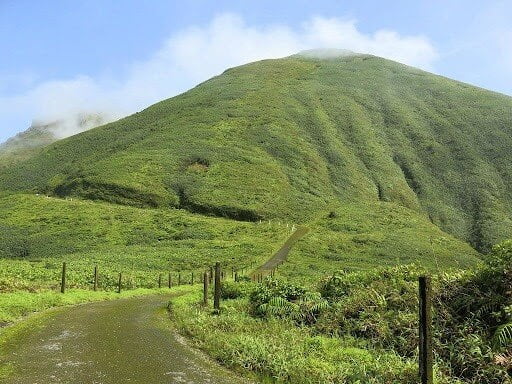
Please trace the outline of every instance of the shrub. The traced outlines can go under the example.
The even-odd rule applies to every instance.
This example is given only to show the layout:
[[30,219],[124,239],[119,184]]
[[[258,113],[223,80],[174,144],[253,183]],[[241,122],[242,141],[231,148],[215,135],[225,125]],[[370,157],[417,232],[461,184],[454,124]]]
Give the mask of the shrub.
[[315,323],[322,312],[328,308],[328,304],[326,300],[322,298],[320,294],[316,292],[310,292],[301,287],[275,279],[268,279],[251,293],[250,302],[253,314],[260,317],[269,317],[288,318],[300,324],[310,325]]
[[244,282],[236,282],[224,281],[221,285],[221,298],[226,300],[227,299],[235,299],[244,297],[248,296],[249,293],[253,284]]

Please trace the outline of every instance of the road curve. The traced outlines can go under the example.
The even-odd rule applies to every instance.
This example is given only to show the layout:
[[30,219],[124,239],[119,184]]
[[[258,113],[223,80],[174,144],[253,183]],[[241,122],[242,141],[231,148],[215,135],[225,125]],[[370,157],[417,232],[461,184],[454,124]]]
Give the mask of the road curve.
[[1,384],[110,384],[129,383],[152,384],[180,383],[201,384],[247,383],[187,346],[179,336],[172,330],[165,306],[171,296],[159,295],[148,296],[108,301],[58,309],[52,312],[41,321],[27,320],[35,322],[33,327],[2,346],[2,360],[0,365],[10,364],[14,370],[9,379],[0,379]]

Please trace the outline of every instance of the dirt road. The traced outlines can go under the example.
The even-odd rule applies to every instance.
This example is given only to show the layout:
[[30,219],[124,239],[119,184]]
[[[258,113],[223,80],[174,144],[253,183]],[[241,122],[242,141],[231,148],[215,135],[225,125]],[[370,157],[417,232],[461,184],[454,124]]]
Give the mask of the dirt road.
[[15,338],[2,346],[0,365],[8,364],[13,371],[9,378],[0,381],[6,384],[50,384],[57,383],[80,384],[107,384],[132,383],[149,384],[172,383],[246,383],[186,345],[180,337],[173,331],[165,308],[170,296],[155,295],[150,296],[116,300],[58,309],[42,316],[38,315],[25,321],[31,322],[31,326]]

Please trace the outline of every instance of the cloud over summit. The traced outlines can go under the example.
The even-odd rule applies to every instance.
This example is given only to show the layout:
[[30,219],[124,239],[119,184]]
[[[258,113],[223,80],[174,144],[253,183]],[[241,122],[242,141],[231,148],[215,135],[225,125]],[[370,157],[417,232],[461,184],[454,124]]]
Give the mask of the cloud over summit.
[[[134,63],[122,75],[94,78],[77,74],[75,78],[53,80],[40,83],[25,93],[17,95],[0,95],[0,142],[12,134],[12,128],[20,131],[28,127],[33,119],[52,121],[62,119],[74,114],[92,111],[109,115],[113,119],[132,113],[160,100],[176,95],[209,78],[220,73],[227,68],[262,59],[284,57],[307,49],[330,48],[344,49],[356,52],[373,54],[425,69],[431,69],[438,56],[438,52],[426,36],[404,36],[394,31],[383,29],[367,35],[358,30],[356,21],[334,18],[314,17],[295,28],[280,24],[264,26],[249,26],[239,15],[227,13],[216,16],[207,26],[193,26],[169,37],[157,52],[147,59]],[[62,136],[80,131],[79,127],[69,129]]]

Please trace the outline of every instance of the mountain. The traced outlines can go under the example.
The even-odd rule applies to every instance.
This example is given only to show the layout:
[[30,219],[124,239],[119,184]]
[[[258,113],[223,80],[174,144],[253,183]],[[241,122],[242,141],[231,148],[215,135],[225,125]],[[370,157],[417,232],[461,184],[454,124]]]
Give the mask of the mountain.
[[9,139],[5,142],[0,144],[0,167],[10,165],[11,163],[26,159],[33,155],[37,150],[54,142],[66,136],[76,133],[85,131],[101,125],[105,124],[106,120],[104,115],[100,114],[86,113],[80,113],[69,118],[47,122],[33,122],[31,126],[26,130]]
[[[0,170],[0,190],[16,193],[41,193],[60,198],[77,198],[148,209],[182,209],[193,213],[244,221],[277,220],[316,224],[333,232],[332,239],[369,232],[382,225],[407,225],[408,220],[435,231],[441,227],[449,242],[456,243],[450,234],[484,252],[494,243],[512,235],[512,98],[429,73],[375,56],[342,53],[318,56],[314,51],[276,60],[265,60],[230,69],[183,94],[161,102],[126,118],[50,144],[32,156]],[[404,244],[416,236],[422,239],[425,255],[430,254],[430,243],[426,234],[412,231],[395,241]],[[363,248],[380,243],[371,237],[357,240]],[[396,235],[383,230],[378,238],[383,241]],[[341,223],[338,211],[350,212]]]

